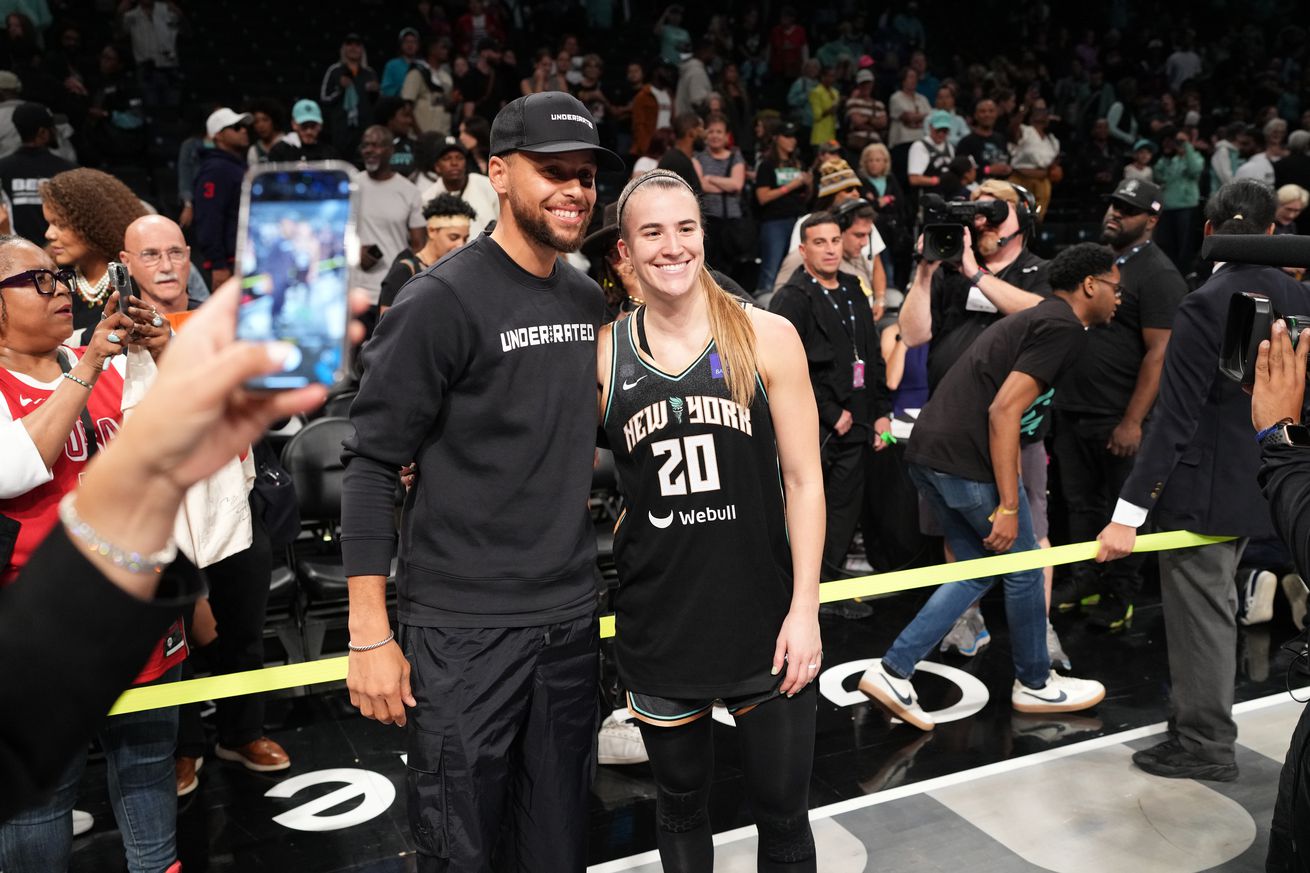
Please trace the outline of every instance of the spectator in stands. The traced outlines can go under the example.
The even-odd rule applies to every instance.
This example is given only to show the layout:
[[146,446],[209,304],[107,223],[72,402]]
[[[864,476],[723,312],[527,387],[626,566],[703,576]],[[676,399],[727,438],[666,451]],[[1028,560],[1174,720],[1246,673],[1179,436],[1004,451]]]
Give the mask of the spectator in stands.
[[1126,78],[1118,81],[1116,99],[1105,115],[1110,126],[1110,135],[1125,148],[1131,147],[1139,138],[1138,129],[1138,121],[1136,116],[1137,84],[1136,79]]
[[287,135],[269,151],[271,161],[310,161],[334,159],[339,157],[337,150],[329,143],[322,141],[323,117],[318,104],[308,99],[303,99],[296,102],[292,109],[292,121],[293,133]]
[[889,138],[887,144],[889,148],[919,140],[923,135],[923,126],[932,111],[927,99],[918,92],[918,75],[914,69],[907,67],[900,73],[900,88],[890,98],[889,112],[891,119]]
[[1027,188],[1036,198],[1036,220],[1040,221],[1044,217],[1050,202],[1052,186],[1059,168],[1060,144],[1056,136],[1050,132],[1051,114],[1040,100],[1028,108],[1026,121],[1016,114],[1010,125],[1012,175],[1011,180]]
[[193,218],[193,203],[195,178],[198,171],[200,154],[207,146],[204,123],[211,109],[201,105],[191,105],[183,112],[184,132],[185,137],[179,146],[177,161],[177,198],[180,212],[178,222],[184,228],[190,228]]
[[787,122],[776,128],[771,146],[756,170],[756,197],[759,204],[760,269],[756,295],[770,292],[780,265],[786,254],[787,245],[795,220],[806,213],[812,187],[811,175],[804,168],[797,151],[799,130],[795,124]]
[[1204,68],[1201,57],[1195,50],[1196,32],[1190,28],[1183,32],[1180,42],[1166,60],[1164,72],[1171,90],[1176,93],[1181,92],[1185,84],[1201,76]]
[[883,143],[872,143],[861,152],[859,163],[859,174],[865,186],[869,198],[877,209],[876,228],[887,246],[881,257],[889,286],[899,288],[900,273],[895,260],[899,254],[908,264],[908,257],[913,239],[910,232],[913,222],[910,212],[910,202],[902,189],[899,181],[891,171],[891,155]]
[[87,168],[78,168],[57,174],[40,186],[43,214],[48,226],[45,237],[47,254],[61,267],[74,269],[73,300],[73,329],[86,333],[73,341],[77,344],[90,335],[90,329],[100,322],[104,306],[111,293],[107,265],[122,251],[126,227],[146,212],[138,197],[119,180],[101,171]]
[[659,59],[664,64],[676,66],[682,61],[682,53],[691,50],[692,42],[690,33],[681,26],[684,12],[682,4],[671,4],[664,9],[654,26],[654,33],[660,40]]
[[1278,206],[1275,215],[1274,234],[1299,234],[1297,220],[1310,202],[1310,191],[1296,184],[1286,184],[1277,189]]
[[466,13],[456,20],[454,30],[456,46],[459,53],[465,55],[472,55],[475,48],[480,46],[486,39],[494,40],[499,44],[503,43],[506,36],[505,27],[494,7],[489,7],[481,0],[470,0]]
[[328,67],[321,82],[318,102],[327,115],[329,140],[340,155],[354,155],[380,87],[376,72],[369,67],[361,35],[352,32],[345,36],[340,47],[338,60]]
[[800,74],[792,83],[788,92],[787,100],[789,118],[806,133],[813,124],[813,111],[809,101],[809,93],[818,86],[821,66],[816,58],[810,58],[803,63]]
[[581,70],[583,78],[573,87],[572,92],[592,113],[603,143],[612,144],[616,134],[615,126],[617,119],[615,108],[603,84],[604,63],[598,54],[590,53],[584,56]]
[[124,235],[124,248],[117,257],[127,268],[141,300],[164,315],[187,311],[199,305],[201,301],[188,299],[187,289],[191,270],[190,251],[180,226],[165,217],[157,215],[145,215],[131,223]]
[[996,128],[998,108],[994,100],[985,98],[975,103],[972,129],[959,140],[955,147],[956,153],[972,158],[981,179],[1007,179],[1012,171],[1006,134]]
[[179,5],[172,0],[162,3],[151,0],[130,1],[119,5],[121,25],[130,38],[138,80],[147,106],[153,108],[175,108],[180,104],[182,74],[177,52],[177,40],[184,23],[184,15]]
[[927,122],[929,132],[910,146],[906,165],[909,184],[925,193],[939,193],[942,179],[955,155],[954,149],[949,140],[952,123],[951,114],[943,110],[934,110]]
[[702,199],[705,224],[705,262],[710,268],[729,272],[738,259],[755,253],[754,239],[744,246],[731,234],[730,225],[741,220],[743,213],[742,193],[746,179],[746,165],[740,150],[731,144],[726,115],[710,114],[705,125],[705,149],[695,154],[692,159],[703,190]]
[[678,78],[674,101],[674,109],[678,115],[690,112],[703,112],[706,108],[706,103],[713,89],[708,71],[716,56],[713,40],[702,39],[697,42],[695,52],[682,61],[678,70]]
[[469,234],[470,238],[477,238],[499,212],[499,201],[488,177],[471,171],[471,156],[460,141],[452,137],[445,140],[436,150],[432,167],[437,177],[434,183],[422,191],[422,201],[427,204],[445,194],[457,196],[473,210]]
[[1163,209],[1155,236],[1158,245],[1184,273],[1190,272],[1197,247],[1199,232],[1200,181],[1205,168],[1204,157],[1194,148],[1186,132],[1179,131],[1163,140],[1163,154],[1155,168],[1155,180],[1163,189]]
[[631,176],[635,178],[650,170],[658,168],[660,159],[673,147],[676,140],[675,130],[666,127],[656,130],[651,137],[646,153],[636,159]]
[[1276,137],[1281,133],[1285,134],[1285,123],[1279,118],[1266,123],[1258,135],[1252,134],[1259,151],[1250,156],[1234,173],[1233,179],[1253,179],[1272,187],[1275,181],[1274,162],[1282,156],[1276,153],[1282,143],[1275,143],[1275,151],[1269,151],[1269,137],[1271,133]]
[[451,41],[447,38],[438,38],[429,43],[426,62],[421,62],[411,65],[402,84],[400,96],[414,104],[415,130],[418,134],[433,133],[443,136],[451,134],[451,112],[463,103],[454,87],[454,82],[448,60]]
[[6,214],[12,232],[41,245],[48,225],[43,215],[40,188],[42,183],[61,172],[74,169],[75,165],[54,154],[49,147],[57,141],[54,118],[44,105],[28,102],[16,107],[12,117],[12,123],[20,138],[22,145],[15,153],[0,159],[0,205]]
[[[1094,539],[1113,512],[1120,491],[1131,471],[1159,386],[1160,376],[1177,308],[1190,288],[1168,256],[1152,240],[1163,206],[1161,188],[1150,182],[1126,179],[1116,188],[1103,218],[1101,240],[1115,252],[1120,272],[1121,303],[1107,329],[1090,331],[1086,349],[1058,385],[1055,393],[1054,454],[1059,464],[1061,488],[1067,506],[1070,542],[1085,542]],[[1115,631],[1130,620],[1141,585],[1145,556],[1135,556],[1112,563],[1081,562],[1071,565],[1068,577],[1052,592],[1051,609],[1063,612],[1083,607],[1089,623]]]
[[[951,124],[949,132],[949,141],[952,147],[957,147],[962,139],[971,133],[970,124],[956,112],[957,100],[956,87],[951,81],[939,85],[935,97],[934,110],[949,113]],[[932,115],[924,123],[923,130],[925,134],[931,133],[930,125]]]
[[[920,414],[906,456],[911,476],[945,531],[950,551],[960,560],[1037,549],[1029,502],[1020,486],[1019,444],[1027,409],[1078,360],[1090,328],[1110,322],[1117,304],[1119,274],[1112,251],[1087,242],[1061,252],[1051,267],[1052,297],[984,331],[940,384]],[[1090,708],[1104,699],[1105,689],[1099,682],[1063,676],[1053,671],[1045,634],[1048,624],[1040,570],[1009,572],[1003,580],[1015,673],[1011,705],[1020,712],[1068,712]],[[919,706],[911,680],[916,668],[957,619],[993,585],[992,577],[949,583],[939,587],[882,658],[863,674],[858,686],[903,721],[925,731],[934,728],[934,719]]]
[[843,125],[845,146],[852,153],[859,154],[868,145],[874,142],[880,142],[881,138],[874,125],[874,113],[876,101],[873,96],[874,82],[874,75],[871,69],[860,69],[855,76],[855,85],[851,94],[846,98]]
[[[885,448],[879,436],[889,428],[887,418],[892,408],[885,382],[885,372],[871,310],[857,278],[841,270],[843,255],[843,230],[836,215],[818,211],[801,222],[799,247],[804,262],[770,300],[770,310],[787,318],[794,325],[804,344],[823,437],[824,487],[827,525],[820,579],[843,578],[845,557],[862,509],[865,468],[869,452]],[[859,612],[866,615],[872,611],[861,603]]]
[[235,260],[241,186],[247,166],[245,157],[249,144],[247,128],[251,121],[250,114],[238,114],[226,106],[212,112],[206,122],[207,134],[214,146],[201,154],[194,192],[195,236],[202,268],[207,274],[207,284],[214,288],[231,276]]
[[767,48],[768,69],[771,75],[779,79],[790,80],[802,74],[802,65],[810,59],[808,37],[805,28],[797,22],[795,9],[790,6],[783,6],[779,13],[779,21],[770,31]]
[[671,170],[681,176],[698,195],[703,191],[696,165],[692,160],[693,156],[704,144],[705,130],[704,123],[699,115],[693,112],[687,112],[678,114],[674,122],[675,140],[672,147],[659,159],[658,168]]
[[1080,174],[1094,196],[1108,195],[1121,173],[1119,150],[1113,146],[1110,138],[1108,121],[1101,117],[1093,122],[1088,140],[1082,145],[1078,158],[1078,165]]
[[462,119],[459,126],[458,138],[470,156],[469,171],[487,175],[491,124],[485,119],[476,115]]
[[672,127],[672,99],[669,68],[660,65],[653,70],[650,82],[642,87],[634,97],[631,106],[631,126],[633,141],[630,154],[635,157],[646,155],[650,148],[650,140],[655,131]]
[[285,137],[286,117],[284,105],[274,100],[266,98],[254,101],[250,105],[248,111],[252,119],[251,127],[254,134],[254,141],[250,146],[246,156],[247,163],[253,165],[270,160],[270,151]]
[[808,96],[812,121],[810,140],[812,147],[836,141],[838,114],[841,108],[841,97],[835,86],[837,76],[835,68],[830,67],[821,71],[818,83],[811,90]]
[[471,234],[471,224],[477,216],[473,207],[455,195],[444,193],[427,201],[422,213],[426,223],[426,243],[418,251],[406,247],[394,260],[387,275],[383,280],[379,300],[379,318],[394,304],[397,294],[406,282],[419,272],[428,268],[452,251],[467,243]]
[[[3,251],[0,291],[5,316],[0,322],[0,351],[5,363],[0,373],[0,455],[5,458],[0,484],[0,512],[20,523],[12,555],[0,572],[0,584],[10,584],[45,535],[58,525],[60,499],[73,491],[89,460],[113,438],[122,422],[123,367],[105,365],[122,353],[135,325],[128,316],[117,312],[98,322],[85,347],[75,350],[65,344],[72,330],[68,313],[74,291],[68,278],[37,245],[9,236],[0,241]],[[176,801],[171,760],[177,733],[177,708],[165,708],[107,719],[96,734],[108,762],[110,800],[122,838],[128,869],[134,873],[165,870],[176,863]],[[72,851],[71,814],[88,756],[85,745],[63,770],[54,793],[0,824],[0,864],[6,871],[68,870]],[[180,614],[143,664],[135,685],[177,682],[187,647]]]
[[379,89],[381,97],[399,97],[410,70],[423,63],[418,57],[421,42],[419,31],[412,27],[405,27],[398,33],[398,56],[388,60],[384,67]]
[[455,83],[464,97],[464,118],[475,115],[489,122],[504,104],[519,95],[517,71],[504,61],[505,54],[502,43],[488,36],[479,43],[475,62],[464,77]]
[[550,91],[562,91],[567,92],[572,91],[562,73],[555,72],[553,56],[550,49],[544,47],[537,50],[532,74],[528,77],[523,78],[520,83],[521,94],[525,95]]
[[422,213],[422,201],[418,190],[412,182],[396,173],[391,165],[393,136],[388,129],[374,124],[366,130],[360,144],[360,152],[365,172],[356,178],[361,193],[357,227],[361,249],[359,265],[351,270],[351,286],[363,289],[375,306],[381,293],[382,282],[392,262],[407,246],[415,251],[426,243],[426,223]]
[[755,144],[752,121],[754,103],[746,86],[742,81],[739,68],[736,63],[730,62],[724,64],[716,89],[723,99],[724,111],[728,121],[728,130],[735,144],[742,150],[743,154],[754,154]]
[[1237,170],[1254,154],[1257,146],[1253,129],[1240,122],[1236,122],[1223,130],[1222,134],[1215,143],[1210,161],[1210,190],[1215,192],[1235,178]]
[[378,100],[374,113],[374,123],[386,127],[392,135],[392,167],[398,173],[408,178],[414,171],[414,138],[413,134],[414,120],[413,106],[410,102],[398,97],[383,97]]
[[[1310,191],[1310,130],[1298,130],[1291,133],[1288,139],[1289,154],[1275,165],[1275,181],[1278,188],[1291,184]],[[1310,234],[1310,214],[1303,212],[1297,221],[1299,233]]]
[[1157,144],[1153,140],[1142,138],[1134,144],[1131,161],[1123,167],[1122,174],[1124,179],[1155,183],[1155,170],[1152,165],[1158,150]]
[[1264,152],[1270,162],[1275,164],[1283,159],[1289,153],[1286,144],[1288,133],[1288,124],[1286,120],[1276,117],[1269,120],[1265,125],[1263,129],[1265,140],[1265,148]]
[[8,70],[0,70],[0,157],[5,157],[15,152],[21,145],[21,139],[12,121],[13,112],[24,102],[21,98],[22,82],[16,74]]

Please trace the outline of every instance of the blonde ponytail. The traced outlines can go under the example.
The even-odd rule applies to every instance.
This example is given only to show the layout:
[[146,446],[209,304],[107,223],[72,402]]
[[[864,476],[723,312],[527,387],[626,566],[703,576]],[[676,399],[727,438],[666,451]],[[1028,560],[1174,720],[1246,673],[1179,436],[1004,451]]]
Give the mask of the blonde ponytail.
[[703,265],[700,280],[706,296],[712,337],[724,369],[724,377],[732,400],[741,406],[748,408],[755,397],[757,368],[756,336],[747,311],[736,297],[720,287]]

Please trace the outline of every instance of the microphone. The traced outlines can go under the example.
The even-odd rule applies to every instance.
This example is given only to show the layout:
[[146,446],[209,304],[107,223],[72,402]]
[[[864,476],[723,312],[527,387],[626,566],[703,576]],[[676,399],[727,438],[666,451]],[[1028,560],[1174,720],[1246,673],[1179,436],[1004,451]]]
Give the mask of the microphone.
[[1206,260],[1233,263],[1300,268],[1310,267],[1310,237],[1294,235],[1278,235],[1216,234],[1205,238],[1201,251],[1202,258]]

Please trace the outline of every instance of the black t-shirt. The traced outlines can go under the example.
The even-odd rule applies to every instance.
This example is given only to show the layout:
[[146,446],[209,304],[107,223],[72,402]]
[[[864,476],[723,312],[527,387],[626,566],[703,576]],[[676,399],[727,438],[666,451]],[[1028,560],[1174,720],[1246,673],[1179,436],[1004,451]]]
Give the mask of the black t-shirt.
[[[905,460],[978,482],[993,482],[989,435],[989,408],[1011,371],[1027,373],[1040,383],[1044,395],[1084,350],[1088,332],[1064,299],[1052,296],[1035,306],[995,322],[971,345],[933,393],[917,419]],[[1040,425],[1032,407],[1022,416],[1021,439]]]
[[1142,358],[1146,350],[1142,337],[1142,329],[1170,329],[1178,306],[1188,292],[1186,281],[1168,257],[1157,245],[1149,243],[1134,252],[1130,249],[1120,260],[1122,298],[1113,320],[1105,329],[1091,331],[1086,352],[1060,382],[1056,395],[1056,407],[1064,410],[1120,416],[1126,409],[1136,384]]
[[406,248],[396,256],[387,274],[382,281],[378,305],[388,307],[394,305],[396,295],[404,284],[418,272],[427,266],[420,261],[417,255],[412,249]]
[[0,160],[0,186],[11,207],[11,220],[14,233],[40,245],[44,245],[44,236],[48,225],[44,218],[39,187],[40,183],[61,172],[74,169],[75,165],[56,155],[47,148],[21,147],[14,153]]
[[658,168],[669,170],[678,174],[689,184],[699,197],[702,192],[702,187],[692,159],[679,149],[674,147],[668,149],[658,162]]
[[1005,136],[994,129],[991,134],[985,136],[972,132],[961,139],[956,148],[956,154],[970,156],[976,164],[980,178],[988,176],[986,169],[989,165],[1000,163],[1009,163],[1008,143]]
[[[759,207],[760,218],[765,221],[784,218],[795,219],[809,212],[808,205],[809,191],[804,185]],[[756,177],[756,188],[777,188],[785,185],[805,171],[799,166],[779,166],[771,159],[766,158],[759,165]]]

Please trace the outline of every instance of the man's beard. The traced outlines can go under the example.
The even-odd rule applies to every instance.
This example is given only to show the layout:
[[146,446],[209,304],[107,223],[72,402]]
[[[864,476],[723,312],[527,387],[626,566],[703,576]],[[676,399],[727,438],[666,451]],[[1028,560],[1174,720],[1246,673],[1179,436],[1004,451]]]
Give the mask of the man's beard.
[[983,229],[978,237],[977,246],[978,253],[987,258],[997,253],[1002,247],[1000,243],[1001,236],[997,230],[989,227]]
[[1117,232],[1106,228],[1102,229],[1100,242],[1116,250],[1122,250],[1142,239],[1142,233],[1135,234],[1122,225]]
[[551,227],[539,208],[519,199],[511,190],[509,198],[512,214],[518,227],[530,238],[543,246],[565,253],[576,252],[580,247],[590,220],[590,209],[586,209],[575,231],[569,236],[562,235]]

